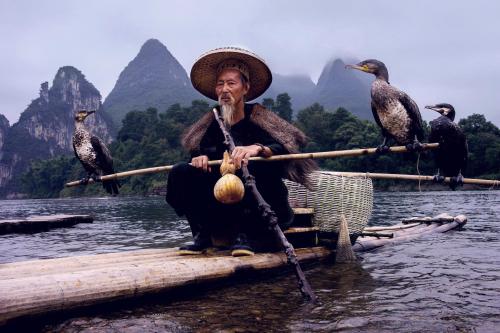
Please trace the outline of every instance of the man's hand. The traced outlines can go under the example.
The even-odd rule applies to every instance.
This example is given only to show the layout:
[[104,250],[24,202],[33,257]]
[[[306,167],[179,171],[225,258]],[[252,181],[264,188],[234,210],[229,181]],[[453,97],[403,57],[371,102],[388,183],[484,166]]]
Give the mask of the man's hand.
[[211,167],[209,166],[208,165],[208,156],[204,155],[200,155],[202,156],[199,156],[192,158],[191,163],[192,166],[202,169],[204,172],[211,171]]
[[234,148],[231,156],[234,163],[237,169],[240,169],[242,165],[246,166],[248,163],[248,158],[256,156],[258,156],[262,149],[260,146],[255,145],[252,145],[248,146],[238,146]]

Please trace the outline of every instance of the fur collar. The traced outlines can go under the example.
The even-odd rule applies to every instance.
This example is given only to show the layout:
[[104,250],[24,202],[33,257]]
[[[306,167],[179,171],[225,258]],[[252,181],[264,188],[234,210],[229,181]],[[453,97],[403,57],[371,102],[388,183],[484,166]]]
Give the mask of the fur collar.
[[[289,153],[299,153],[299,147],[306,145],[307,139],[303,132],[274,113],[268,110],[259,104],[253,104],[249,120],[260,127],[268,133],[278,142],[283,145]],[[187,129],[182,139],[182,144],[185,149],[191,152],[199,150],[200,143],[208,128],[214,119],[214,113],[211,111],[207,113],[194,124]],[[314,161],[308,159],[302,160],[289,161],[286,163],[287,167],[287,178],[311,188],[307,175],[318,168]]]

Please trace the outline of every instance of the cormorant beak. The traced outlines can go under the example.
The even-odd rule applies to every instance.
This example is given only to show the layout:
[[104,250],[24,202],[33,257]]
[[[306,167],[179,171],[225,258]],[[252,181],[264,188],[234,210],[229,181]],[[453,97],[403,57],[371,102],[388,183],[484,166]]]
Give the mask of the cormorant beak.
[[95,110],[89,110],[91,111],[86,111],[85,118],[92,114],[96,112]]
[[371,73],[368,67],[369,66],[363,65],[364,66],[355,65],[350,65],[350,64],[345,66],[346,69],[354,69],[369,73]]
[[444,110],[443,109],[443,108],[435,106],[431,106],[433,105],[429,106],[425,106],[426,109],[429,109],[437,112],[441,114],[442,114]]

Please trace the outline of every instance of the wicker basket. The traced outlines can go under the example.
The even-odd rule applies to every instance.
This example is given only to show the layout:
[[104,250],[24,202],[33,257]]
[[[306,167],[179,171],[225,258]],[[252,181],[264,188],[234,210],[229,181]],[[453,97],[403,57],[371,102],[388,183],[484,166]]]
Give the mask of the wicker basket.
[[310,191],[300,184],[285,180],[289,193],[289,202],[292,207],[306,207],[314,209],[313,225],[319,227],[321,232],[337,232],[340,225],[340,214],[345,215],[349,225],[349,229],[352,234],[359,234],[367,224],[372,212],[373,202],[373,187],[371,179],[363,177],[347,177],[335,175],[331,172],[323,171],[318,171],[311,174],[313,181],[314,190]]

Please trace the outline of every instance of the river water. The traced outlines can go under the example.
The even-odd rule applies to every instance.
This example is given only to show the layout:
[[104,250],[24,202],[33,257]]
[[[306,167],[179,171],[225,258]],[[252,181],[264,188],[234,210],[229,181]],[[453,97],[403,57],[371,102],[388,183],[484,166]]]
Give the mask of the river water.
[[[103,306],[98,309],[44,320],[34,321],[30,331],[63,332],[303,332],[500,332],[500,191],[452,192],[392,193],[380,192],[375,194],[374,209],[370,225],[392,225],[409,216],[436,215],[445,211],[453,215],[465,214],[469,220],[464,230],[438,234],[431,234],[409,242],[393,245],[360,255],[360,263],[349,265],[322,264],[306,271],[307,277],[321,302],[313,306],[306,304],[297,290],[295,276],[286,275],[197,290],[165,297],[129,302],[118,307]],[[62,213],[94,214],[94,224],[81,224],[74,227],[28,235],[16,234],[0,236],[0,263],[25,260],[122,251],[148,248],[177,246],[191,238],[187,221],[179,220],[161,197],[119,197],[112,198],[0,201],[0,218]]]

